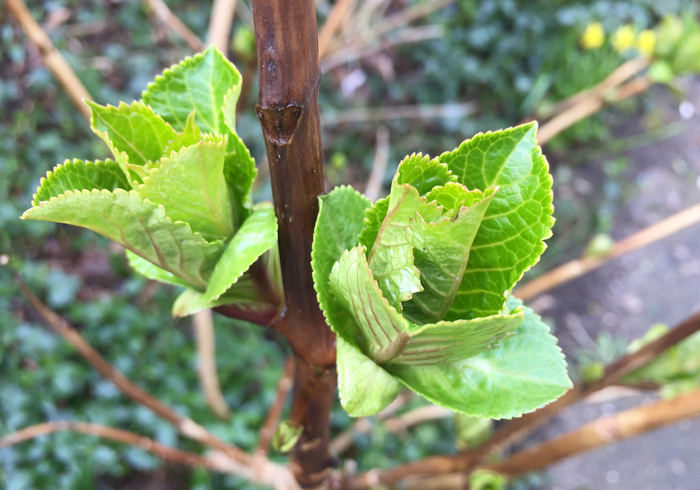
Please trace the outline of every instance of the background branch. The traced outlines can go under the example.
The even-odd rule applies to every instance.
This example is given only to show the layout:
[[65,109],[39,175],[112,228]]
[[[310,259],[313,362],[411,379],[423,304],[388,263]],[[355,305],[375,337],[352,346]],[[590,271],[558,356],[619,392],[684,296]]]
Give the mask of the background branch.
[[208,30],[207,42],[215,46],[227,57],[231,32],[237,0],[214,0]]
[[566,263],[514,289],[513,294],[523,300],[528,300],[551,289],[583,275],[600,267],[611,260],[660,240],[668,236],[700,222],[700,204],[696,204],[667,218],[663,219],[636,233],[616,243],[608,253],[602,255],[582,257]]
[[278,383],[275,400],[269,410],[263,425],[260,431],[258,446],[256,452],[256,456],[261,456],[266,457],[268,453],[271,439],[276,429],[277,424],[283,411],[286,399],[292,387],[293,374],[294,370],[294,361],[293,357],[289,357],[286,362],[284,370]]
[[215,340],[215,332],[213,322],[213,317],[211,309],[204,309],[195,313],[192,318],[196,341],[198,361],[198,374],[207,403],[218,417],[225,420],[230,417],[230,410],[223,396],[217,374]]
[[175,33],[182,38],[195,53],[203,51],[206,48],[204,42],[181,21],[168,7],[163,0],[144,0],[160,21],[171,29]]
[[389,155],[389,129],[385,126],[381,126],[377,129],[376,136],[376,142],[372,169],[364,193],[372,202],[376,201],[380,194],[382,188],[384,176],[387,167]]
[[83,103],[82,99],[94,100],[73,70],[53,44],[48,36],[34,19],[22,0],[5,0],[6,4],[21,26],[30,42],[38,49],[44,63],[58,81],[82,115],[89,119],[91,114],[90,109]]

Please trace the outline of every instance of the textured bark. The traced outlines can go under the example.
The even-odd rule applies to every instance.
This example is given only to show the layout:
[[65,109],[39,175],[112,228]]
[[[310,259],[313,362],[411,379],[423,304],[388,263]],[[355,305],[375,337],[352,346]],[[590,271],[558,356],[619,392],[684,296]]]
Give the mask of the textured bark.
[[332,459],[328,450],[330,410],[335,390],[335,338],[325,321],[317,303],[310,264],[313,230],[318,211],[318,196],[324,192],[318,94],[320,77],[315,7],[313,0],[255,0],[253,4],[259,73],[259,95],[256,110],[265,140],[279,231],[279,245],[285,302],[285,310],[274,325],[289,341],[295,356],[295,366],[291,421],[305,429],[292,454],[292,466],[299,483],[306,488],[322,485],[328,474]]

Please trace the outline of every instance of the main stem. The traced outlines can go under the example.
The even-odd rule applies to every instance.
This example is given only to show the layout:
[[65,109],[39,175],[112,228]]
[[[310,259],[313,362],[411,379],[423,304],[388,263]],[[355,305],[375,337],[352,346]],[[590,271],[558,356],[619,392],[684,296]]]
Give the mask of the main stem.
[[279,247],[286,308],[283,315],[275,326],[288,339],[295,356],[295,366],[291,421],[304,429],[292,453],[292,468],[299,483],[304,487],[322,486],[328,475],[332,460],[328,449],[330,412],[335,390],[335,337],[327,326],[317,303],[310,264],[314,224],[318,213],[318,197],[324,190],[318,94],[320,79],[316,17],[314,0],[253,0],[253,8],[259,72],[259,95],[256,110],[265,140],[279,233]]

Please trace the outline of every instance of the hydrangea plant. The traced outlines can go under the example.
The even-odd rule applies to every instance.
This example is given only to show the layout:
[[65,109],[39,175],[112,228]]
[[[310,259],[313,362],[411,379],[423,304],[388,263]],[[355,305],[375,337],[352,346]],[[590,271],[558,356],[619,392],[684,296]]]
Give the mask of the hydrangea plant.
[[557,398],[571,386],[563,356],[547,326],[528,308],[509,295],[514,285],[542,254],[553,223],[551,181],[547,163],[535,141],[535,122],[503,131],[480,134],[434,159],[416,153],[402,160],[393,179],[389,196],[373,204],[349,187],[340,187],[321,199],[321,208],[315,231],[312,267],[319,302],[328,322],[337,335],[337,362],[341,402],[348,413],[356,416],[373,414],[387,407],[404,385],[438,405],[466,414],[492,418],[510,418],[535,409]]

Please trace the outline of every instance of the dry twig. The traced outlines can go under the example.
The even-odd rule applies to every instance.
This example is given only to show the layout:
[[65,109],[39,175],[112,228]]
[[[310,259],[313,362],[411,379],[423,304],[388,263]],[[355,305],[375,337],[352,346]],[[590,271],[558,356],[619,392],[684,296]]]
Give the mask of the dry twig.
[[465,117],[477,111],[476,103],[470,102],[458,104],[426,105],[411,105],[389,106],[374,108],[361,108],[346,110],[333,114],[325,114],[322,118],[322,123],[324,127],[361,122],[375,122],[402,119],[423,119],[456,118]]
[[230,37],[237,1],[235,0],[214,0],[211,13],[207,39],[208,43],[216,46],[226,57],[228,50]]
[[81,100],[86,99],[92,100],[91,96],[76,74],[53,44],[41,27],[33,18],[22,0],[5,0],[8,7],[19,23],[30,41],[38,50],[45,64],[56,78],[69,96],[76,107],[86,118],[90,118],[90,110]]
[[336,33],[348,16],[348,14],[356,0],[338,0],[333,6],[323,25],[320,30],[318,42],[319,44],[319,59],[323,59],[329,52],[329,48]]
[[198,361],[198,371],[199,377],[207,403],[219,418],[226,420],[230,417],[230,411],[222,393],[217,373],[215,349],[215,334],[213,322],[213,317],[211,309],[204,309],[195,313],[192,318],[196,341]]
[[205,46],[204,42],[181,21],[168,7],[163,0],[143,0],[152,10],[161,22],[168,26],[171,30],[183,39],[194,52],[200,52],[204,50]]
[[365,195],[373,202],[377,200],[381,191],[385,172],[388,163],[389,153],[389,131],[385,126],[381,126],[377,129],[376,138],[376,143],[372,170],[365,189]]
[[642,230],[616,243],[612,249],[604,255],[583,257],[573,260],[546,273],[538,278],[531,280],[516,288],[513,294],[519,298],[527,300],[535,297],[542,293],[583,275],[598,268],[611,260],[660,240],[686,228],[700,222],[700,204],[696,204],[667,218],[657,222]]
[[276,429],[277,424],[282,414],[287,397],[292,387],[294,367],[294,359],[290,356],[286,361],[284,370],[279,380],[276,393],[275,401],[269,410],[263,425],[260,431],[260,435],[258,445],[256,452],[256,456],[260,456],[267,457],[269,449],[270,441]]

